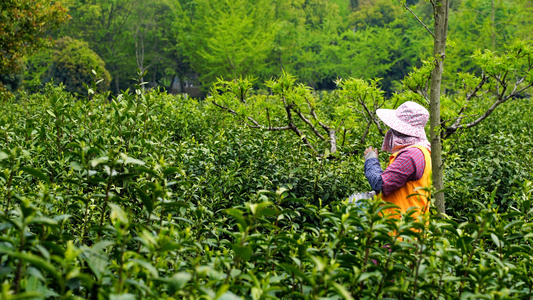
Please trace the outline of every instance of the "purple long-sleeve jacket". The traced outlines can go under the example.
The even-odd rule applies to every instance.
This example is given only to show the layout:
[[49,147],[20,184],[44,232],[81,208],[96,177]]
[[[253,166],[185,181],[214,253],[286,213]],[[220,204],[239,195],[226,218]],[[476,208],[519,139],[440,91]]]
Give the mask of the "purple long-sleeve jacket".
[[420,149],[413,147],[400,150],[394,162],[391,164],[383,171],[377,158],[370,158],[365,161],[365,175],[371,187],[376,193],[383,192],[383,194],[387,195],[406,184],[407,182],[419,180],[423,175],[425,167],[425,161],[423,153]]

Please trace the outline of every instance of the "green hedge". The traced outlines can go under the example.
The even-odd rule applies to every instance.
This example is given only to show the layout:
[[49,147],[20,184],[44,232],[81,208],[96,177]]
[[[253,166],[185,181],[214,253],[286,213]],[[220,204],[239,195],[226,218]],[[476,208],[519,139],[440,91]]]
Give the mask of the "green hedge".
[[[449,172],[468,172],[468,143],[460,143],[448,167],[448,185],[455,188],[448,193],[448,205],[462,218],[430,218],[427,228],[407,217],[402,222],[381,218],[382,203],[372,201],[358,207],[344,202],[349,193],[370,189],[363,175],[362,155],[345,155],[329,160],[315,157],[288,133],[256,131],[242,126],[236,120],[192,99],[138,89],[110,101],[97,94],[92,101],[78,100],[59,88],[48,86],[44,94],[8,103],[0,119],[0,194],[2,198],[0,246],[2,298],[26,298],[181,299],[239,299],[318,298],[347,299],[405,298],[430,299],[531,298],[532,292],[531,239],[533,235],[530,172],[524,175],[522,184],[509,188],[507,199],[513,199],[512,208],[500,212],[495,208],[502,200],[501,189],[484,182],[486,193],[470,189],[463,176],[455,180]],[[516,136],[521,136],[524,124],[507,127]],[[486,148],[480,145],[474,148],[482,159]],[[531,159],[530,154],[515,149],[517,155]],[[500,156],[502,166],[513,165]],[[511,108],[501,112],[513,115],[516,111]],[[479,125],[480,133],[489,130]]]

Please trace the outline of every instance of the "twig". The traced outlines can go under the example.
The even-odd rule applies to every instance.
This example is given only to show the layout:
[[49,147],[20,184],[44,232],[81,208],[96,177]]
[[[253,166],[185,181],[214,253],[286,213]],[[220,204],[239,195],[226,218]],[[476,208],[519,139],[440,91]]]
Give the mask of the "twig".
[[294,124],[291,112],[291,107],[287,103],[285,97],[282,97],[283,104],[285,107],[289,123],[288,127],[299,136],[306,146],[307,146],[316,154],[318,153],[314,147],[313,147],[309,141]]
[[365,101],[359,101],[359,102],[365,110],[370,117],[371,117],[373,121],[376,125],[381,135],[385,135],[378,120],[377,119],[373,114],[368,108],[364,102]]
[[409,7],[404,3],[403,4],[401,0],[398,0],[399,3],[403,5],[406,10],[410,12],[417,21],[431,34],[433,38],[435,37],[434,33],[428,28],[428,26],[423,23]]
[[319,132],[318,131],[315,126],[311,123],[311,121],[304,116],[301,112],[300,110],[293,109],[298,116],[307,124],[308,124],[311,129],[315,134],[318,137],[323,141],[325,141],[325,139],[323,135]]
[[458,113],[458,117],[452,126],[453,127],[459,126],[459,125],[463,119],[464,118],[468,116],[462,116],[463,113],[467,106],[467,105],[471,100],[483,86],[485,84],[488,77],[483,72],[481,80],[471,93],[466,95],[466,100],[463,106]]
[[[290,126],[276,127],[268,126],[263,125],[261,124],[253,118],[247,115],[246,119],[247,119],[254,124],[253,125],[245,124],[248,126],[252,128],[258,128],[271,131],[276,131],[291,130]],[[229,108],[217,103],[213,100],[214,101],[211,101],[214,105],[222,109],[227,111],[232,114],[238,116],[237,112]]]
[[[449,122],[458,120],[462,120],[462,119],[470,117],[475,117],[480,115],[478,114],[473,114],[471,115],[459,116],[452,118],[444,120],[441,121],[440,124],[441,125],[445,128],[446,128],[446,123]],[[453,126],[452,124],[451,128]]]
[[368,122],[364,132],[362,136],[360,141],[362,145],[363,144],[364,144],[366,140],[366,138],[369,133],[370,127],[372,123],[373,122]]
[[514,91],[507,96],[500,99],[499,99],[493,103],[489,109],[478,118],[470,123],[457,126],[452,126],[444,129],[446,130],[445,138],[449,136],[459,129],[466,128],[470,128],[478,124],[491,115],[494,110],[501,104],[507,101],[516,95],[527,89],[532,86],[533,86],[533,84],[531,84],[517,91],[516,90],[516,86]]
[[319,120],[314,109],[309,100],[309,99],[305,98],[306,101],[310,110],[310,113],[313,117],[324,130],[328,133],[330,145],[330,153],[336,153],[337,149],[337,144],[336,131],[335,129],[328,126]]

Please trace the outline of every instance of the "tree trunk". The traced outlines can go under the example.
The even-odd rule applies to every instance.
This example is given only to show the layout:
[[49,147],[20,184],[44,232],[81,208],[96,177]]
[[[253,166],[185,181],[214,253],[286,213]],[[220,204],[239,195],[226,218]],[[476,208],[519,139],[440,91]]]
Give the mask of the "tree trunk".
[[494,0],[492,0],[491,5],[491,33],[492,51],[496,51],[496,43],[495,24],[495,5]]
[[[442,147],[440,133],[441,129],[440,118],[440,103],[441,87],[446,44],[448,19],[449,0],[436,0],[434,7],[435,30],[434,31],[434,60],[435,66],[431,74],[430,97],[430,128],[431,152],[433,175],[433,186],[438,191],[444,189],[443,178],[444,167],[442,163]],[[444,193],[439,193],[435,195],[435,205],[439,213],[445,213]]]
[[115,69],[117,70],[114,80],[115,78],[115,85],[116,95],[119,95],[120,93],[120,87],[119,76],[120,78],[118,71],[118,67]]

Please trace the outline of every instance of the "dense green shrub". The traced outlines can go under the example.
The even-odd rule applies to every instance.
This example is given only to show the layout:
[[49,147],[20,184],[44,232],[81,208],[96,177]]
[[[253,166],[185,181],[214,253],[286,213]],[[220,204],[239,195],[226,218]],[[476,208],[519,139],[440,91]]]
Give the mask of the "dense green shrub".
[[6,90],[10,92],[17,90],[20,86],[22,82],[22,74],[16,73],[11,73],[9,74],[0,74],[0,86],[1,86]]
[[[59,87],[48,85],[44,94],[6,103],[4,114],[0,115],[0,196],[4,200],[0,209],[0,276],[3,298],[55,298],[154,299],[168,298],[191,299],[238,299],[317,298],[349,299],[404,298],[429,299],[530,298],[533,294],[531,251],[532,226],[530,221],[532,184],[525,179],[522,186],[509,190],[513,208],[501,213],[492,207],[503,198],[486,182],[486,193],[466,189],[463,178],[450,182],[453,207],[465,219],[430,219],[427,228],[407,217],[399,222],[381,217],[382,203],[371,201],[359,207],[343,203],[351,192],[368,190],[360,155],[343,155],[333,159],[318,158],[290,134],[253,130],[197,101],[154,91],[143,92],[140,87],[131,93],[127,92],[110,101],[98,93],[91,101],[77,100]],[[462,143],[451,161],[468,158],[459,155],[468,144]],[[517,124],[506,128],[518,137],[523,125]],[[488,153],[479,144],[478,157]],[[471,165],[458,163],[452,166],[467,168]]]
[[533,156],[531,150],[533,146],[533,126],[528,116],[523,114],[531,107],[531,99],[517,99],[504,108],[495,112],[489,119],[466,132],[460,133],[456,139],[448,140],[445,147],[448,151],[445,161],[447,166],[446,179],[446,186],[450,189],[447,193],[447,205],[449,213],[459,218],[465,213],[478,208],[465,206],[464,199],[474,199],[485,200],[492,191],[496,189],[496,198],[493,205],[500,208],[500,211],[506,211],[516,204],[526,183],[533,180],[533,173],[531,168],[533,161]]
[[25,91],[32,94],[35,93],[39,93],[41,89],[45,86],[44,79],[47,75],[47,71],[51,68],[53,51],[49,50],[39,52],[28,58],[24,69],[23,82],[23,87]]
[[[29,81],[40,76],[37,80],[45,83],[52,81],[57,84],[61,83],[65,86],[65,90],[83,96],[87,95],[87,90],[84,85],[92,81],[91,69],[97,69],[101,71],[100,78],[104,80],[99,84],[99,88],[106,92],[109,88],[111,80],[111,74],[106,70],[104,61],[93,51],[89,47],[88,43],[68,37],[63,37],[57,41],[50,58],[40,56],[33,59],[32,63],[28,67],[34,71],[28,80]],[[43,61],[49,61],[48,66],[45,73],[42,70]]]

